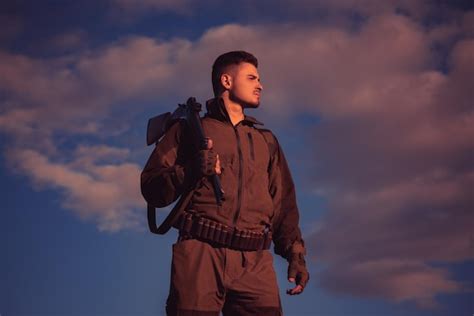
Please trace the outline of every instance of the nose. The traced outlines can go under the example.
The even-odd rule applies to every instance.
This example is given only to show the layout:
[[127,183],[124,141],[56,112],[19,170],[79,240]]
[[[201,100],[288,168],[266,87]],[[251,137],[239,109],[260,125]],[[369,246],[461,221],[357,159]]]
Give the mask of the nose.
[[263,90],[263,87],[261,83],[260,82],[259,80],[257,83],[257,88],[259,91]]

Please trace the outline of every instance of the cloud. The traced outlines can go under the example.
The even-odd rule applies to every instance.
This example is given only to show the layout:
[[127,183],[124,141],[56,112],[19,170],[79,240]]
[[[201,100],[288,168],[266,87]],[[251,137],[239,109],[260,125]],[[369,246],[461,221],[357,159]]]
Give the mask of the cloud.
[[394,0],[381,1],[373,0],[337,0],[329,2],[322,1],[300,0],[293,4],[301,10],[312,9],[327,10],[333,13],[339,13],[356,12],[368,16],[374,16],[393,12],[396,10],[402,10],[405,12],[413,14],[422,14],[430,7],[422,1]]
[[122,97],[136,96],[142,93],[150,95],[156,95],[167,90],[175,91],[178,89],[172,87],[174,80],[179,75],[175,73],[175,60],[183,53],[187,53],[191,45],[189,41],[182,39],[176,39],[169,42],[160,42],[152,38],[140,37],[132,37],[105,48],[97,53],[84,56],[76,65],[79,73],[96,87],[96,89],[110,95],[115,94]]
[[191,14],[192,10],[192,6],[194,1],[190,0],[110,0],[110,5],[113,15],[125,17],[127,19],[131,19],[135,18],[139,15],[152,12],[170,12],[181,15],[187,15]]
[[[243,49],[253,52],[259,57],[264,93],[261,113],[272,119],[290,120],[298,114],[320,117],[319,122],[301,128],[298,121],[286,122],[299,131],[312,159],[299,167],[305,169],[307,186],[327,200],[328,210],[317,231],[308,237],[309,254],[327,267],[318,278],[324,288],[332,292],[360,296],[377,296],[397,302],[411,300],[423,307],[434,307],[436,295],[461,291],[466,288],[445,269],[433,267],[433,262],[454,263],[473,259],[469,251],[470,231],[473,225],[471,189],[473,185],[472,146],[473,125],[472,94],[474,45],[470,25],[471,12],[464,15],[461,23],[448,23],[430,26],[421,25],[416,15],[394,14],[392,3],[369,2],[376,8],[367,8],[366,17],[355,30],[337,22],[333,25],[270,24],[249,25],[229,24],[209,29],[195,41],[177,38],[166,41],[142,36],[127,37],[95,49],[45,60],[2,51],[0,62],[0,89],[5,97],[0,114],[0,129],[15,139],[7,149],[10,160],[18,171],[29,176],[36,185],[56,188],[63,192],[63,206],[73,210],[82,218],[93,219],[102,230],[114,231],[135,225],[142,201],[137,193],[139,166],[129,160],[133,148],[122,149],[103,144],[113,135],[123,137],[130,135],[127,125],[117,127],[114,134],[104,127],[110,117],[133,125],[134,116],[146,109],[145,100],[160,100],[164,107],[169,100],[184,100],[192,94],[203,100],[211,95],[210,66],[217,55],[228,50]],[[88,136],[100,143],[92,146],[80,143],[71,151],[66,150],[61,141],[75,141],[77,136]],[[440,55],[432,48],[435,43],[446,50],[445,67],[439,65]],[[357,4],[343,1],[333,4],[349,8]],[[131,102],[139,107],[127,107]]]
[[22,32],[24,26],[24,22],[19,16],[11,14],[0,13],[0,43],[7,42],[15,37]]
[[[313,189],[327,198],[329,212],[324,218],[318,232],[308,237],[314,258],[327,264],[328,268],[321,273],[322,286],[333,292],[365,296],[378,296],[397,301],[415,301],[420,307],[435,307],[435,296],[441,293],[453,293],[466,289],[463,284],[452,279],[447,270],[430,268],[431,262],[461,262],[473,260],[471,238],[474,223],[472,189],[474,182],[473,154],[474,114],[472,105],[473,93],[468,85],[474,78],[472,38],[464,38],[458,41],[450,51],[448,72],[437,70],[429,34],[407,18],[384,15],[374,18],[362,27],[356,36],[340,35],[337,44],[314,56],[313,69],[321,67],[322,71],[310,73],[316,83],[310,93],[296,100],[303,110],[319,113],[322,117],[321,123],[307,134],[305,143],[313,143]],[[299,87],[304,91],[310,87],[303,82]],[[303,100],[316,100],[312,107]]]
[[95,220],[98,224],[99,230],[112,232],[122,229],[143,229],[143,222],[142,215],[144,203],[139,190],[139,181],[140,167],[134,163],[101,164],[97,163],[99,159],[103,159],[110,156],[115,158],[128,155],[128,150],[109,147],[102,145],[89,147],[80,146],[76,151],[76,159],[69,163],[54,162],[44,155],[36,151],[24,149],[8,152],[9,162],[15,170],[28,175],[38,189],[45,187],[49,187],[60,190],[63,196],[62,207],[72,210],[84,220]]
[[[425,308],[432,308],[439,305],[433,298],[432,292],[455,293],[461,290],[461,286],[455,282],[451,281],[446,270],[437,268],[434,268],[416,261],[412,262],[404,260],[396,259],[393,260],[380,260],[368,261],[357,263],[332,265],[322,276],[321,282],[323,286],[337,293],[344,294],[350,292],[357,293],[361,296],[368,297],[389,298],[398,302],[410,300],[416,297],[419,305]],[[343,287],[347,290],[342,291]]]
[[73,134],[97,134],[107,132],[101,129],[101,123],[106,119],[112,109],[119,110],[121,103],[129,99],[142,100],[152,96],[166,95],[168,90],[175,94],[178,89],[174,86],[174,79],[180,75],[172,74],[174,68],[173,64],[174,52],[187,50],[190,44],[185,40],[177,40],[166,43],[160,43],[154,39],[139,37],[131,37],[93,52],[86,51],[78,56],[75,55],[43,60],[0,50],[0,74],[0,90],[6,95],[3,110],[0,114],[0,129],[16,134],[41,133],[49,134],[59,130]]
[[83,30],[74,30],[60,34],[54,37],[49,41],[48,46],[52,47],[54,50],[67,51],[78,50],[84,47],[86,43],[87,39],[87,33]]
[[[132,120],[143,111],[143,107],[131,107],[129,102],[140,103],[152,98],[161,98],[180,93],[182,89],[175,83],[181,78],[179,67],[187,67],[186,62],[178,59],[189,54],[191,43],[183,39],[161,42],[155,39],[143,37],[129,37],[93,51],[85,50],[75,54],[47,59],[35,58],[0,50],[0,89],[3,99],[0,114],[0,130],[10,137],[5,152],[13,169],[27,175],[38,188],[54,187],[63,193],[62,206],[75,212],[80,218],[96,221],[100,230],[114,231],[138,227],[145,204],[139,193],[139,166],[131,161],[129,150],[145,151],[142,144],[121,142],[128,147],[126,151],[104,144],[111,139],[127,139]],[[70,144],[74,144],[72,150],[68,150]]]

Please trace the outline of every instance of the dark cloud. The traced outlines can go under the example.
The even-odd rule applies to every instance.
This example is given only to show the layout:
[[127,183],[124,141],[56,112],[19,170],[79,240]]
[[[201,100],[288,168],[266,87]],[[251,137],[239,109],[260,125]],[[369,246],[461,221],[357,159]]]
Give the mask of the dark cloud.
[[63,33],[53,37],[47,44],[54,52],[72,52],[78,50],[84,50],[87,46],[87,40],[88,34],[83,30],[74,30],[67,32]]
[[189,0],[136,0],[110,0],[110,2],[112,9],[117,9],[122,10],[126,13],[130,14],[134,14],[152,11],[162,12],[163,11],[170,11],[178,13],[189,13],[190,7],[193,1]]

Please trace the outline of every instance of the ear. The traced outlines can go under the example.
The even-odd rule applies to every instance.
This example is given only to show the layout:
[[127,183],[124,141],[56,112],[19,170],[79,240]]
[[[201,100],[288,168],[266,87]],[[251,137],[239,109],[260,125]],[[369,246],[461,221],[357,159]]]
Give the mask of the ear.
[[224,73],[223,75],[222,73],[220,80],[221,78],[221,84],[226,90],[230,89],[230,88],[232,84],[232,79],[231,75]]

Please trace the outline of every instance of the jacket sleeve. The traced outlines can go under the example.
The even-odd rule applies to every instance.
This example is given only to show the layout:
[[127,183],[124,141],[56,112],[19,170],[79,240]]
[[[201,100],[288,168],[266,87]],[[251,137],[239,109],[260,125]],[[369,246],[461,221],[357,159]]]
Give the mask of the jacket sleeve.
[[141,174],[141,192],[146,201],[151,205],[158,208],[167,206],[176,200],[182,193],[191,180],[191,165],[189,140],[183,136],[185,130],[185,126],[184,122],[180,121],[170,127],[164,136],[157,145],[148,160]]
[[288,165],[281,147],[274,136],[275,148],[271,156],[269,171],[269,191],[272,197],[274,206],[273,233],[274,249],[275,253],[287,259],[292,246],[296,241],[304,245],[299,226],[299,213],[296,200],[295,188]]

